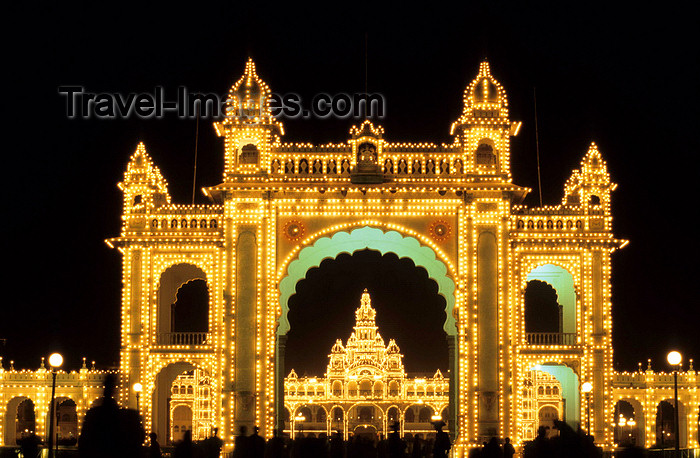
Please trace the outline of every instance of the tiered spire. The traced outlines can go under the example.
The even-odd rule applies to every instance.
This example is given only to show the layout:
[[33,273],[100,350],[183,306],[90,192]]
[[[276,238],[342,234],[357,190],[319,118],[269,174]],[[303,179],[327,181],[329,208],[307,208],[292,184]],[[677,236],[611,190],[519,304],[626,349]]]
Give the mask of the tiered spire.
[[356,317],[356,324],[355,329],[357,330],[358,327],[375,326],[376,311],[371,305],[371,299],[367,289],[365,288],[363,293],[361,297],[361,304],[359,308],[355,311]]
[[161,174],[159,168],[155,166],[151,158],[148,154],[144,143],[140,141],[136,150],[130,159],[122,182],[117,185],[124,193],[124,201],[125,211],[142,211],[152,209],[162,205],[170,203],[170,197],[167,188],[167,183]]

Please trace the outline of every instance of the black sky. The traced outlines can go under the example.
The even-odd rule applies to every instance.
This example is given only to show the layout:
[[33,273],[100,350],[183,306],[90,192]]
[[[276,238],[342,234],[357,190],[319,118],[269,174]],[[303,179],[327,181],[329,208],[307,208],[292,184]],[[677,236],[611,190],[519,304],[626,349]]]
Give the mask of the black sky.
[[[689,356],[700,357],[700,341],[696,332],[699,313],[697,220],[699,66],[697,20],[679,5],[646,7],[639,3],[616,7],[609,2],[425,3],[420,8],[357,2],[319,7],[290,2],[283,5],[254,3],[194,4],[189,8],[141,5],[133,8],[121,2],[86,6],[61,4],[6,7],[3,35],[6,89],[3,93],[4,164],[2,241],[5,264],[0,337],[8,339],[2,355],[20,367],[37,367],[42,356],[57,348],[66,353],[68,367],[78,367],[82,355],[104,367],[117,362],[119,341],[120,255],[106,246],[103,239],[119,234],[121,197],[116,185],[138,141],[143,140],[168,182],[175,202],[188,203],[191,195],[195,123],[170,116],[162,120],[68,120],[58,85],[80,85],[93,92],[151,92],[158,85],[173,93],[179,85],[195,91],[224,93],[240,75],[248,55],[255,58],[260,76],[278,93],[297,92],[309,100],[316,92],[361,92],[365,85],[365,36],[369,90],[385,94],[388,116],[382,121],[388,141],[449,141],[449,125],[461,113],[462,93],[485,57],[508,92],[512,119],[525,121],[522,133],[511,144],[514,182],[534,189],[526,203],[537,205],[533,92],[536,86],[544,202],[559,203],[564,183],[593,140],[597,143],[618,186],[613,202],[615,235],[631,243],[613,257],[614,340],[616,369],[631,369],[650,356],[659,369],[666,351],[673,346]],[[345,141],[352,120],[285,121],[287,141]],[[197,186],[218,184],[223,170],[222,145],[208,123],[201,124]],[[348,290],[352,296],[341,300],[352,310],[360,292]],[[351,315],[336,336],[346,340],[352,321]],[[397,338],[404,351],[399,329],[383,336]],[[325,358],[330,348],[324,343],[317,357]]]

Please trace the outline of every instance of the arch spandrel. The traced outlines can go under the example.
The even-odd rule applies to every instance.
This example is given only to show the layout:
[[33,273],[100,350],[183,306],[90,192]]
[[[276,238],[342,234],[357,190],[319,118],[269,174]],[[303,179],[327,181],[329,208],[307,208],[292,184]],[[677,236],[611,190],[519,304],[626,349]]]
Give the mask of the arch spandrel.
[[322,236],[299,250],[296,259],[289,262],[285,269],[283,265],[279,272],[284,276],[279,283],[281,313],[277,333],[284,336],[290,328],[287,316],[289,311],[288,300],[296,291],[296,284],[304,278],[309,269],[319,266],[324,259],[334,259],[339,255],[345,253],[351,255],[355,252],[367,249],[378,251],[382,254],[392,253],[401,258],[411,259],[417,267],[423,267],[427,272],[429,277],[438,284],[438,293],[446,299],[446,319],[443,328],[448,335],[455,335],[457,331],[454,314],[456,285],[453,279],[449,276],[444,254],[437,255],[433,248],[423,244],[414,236],[405,236],[393,229],[385,231],[375,227],[366,226],[352,229],[340,230],[329,236]]

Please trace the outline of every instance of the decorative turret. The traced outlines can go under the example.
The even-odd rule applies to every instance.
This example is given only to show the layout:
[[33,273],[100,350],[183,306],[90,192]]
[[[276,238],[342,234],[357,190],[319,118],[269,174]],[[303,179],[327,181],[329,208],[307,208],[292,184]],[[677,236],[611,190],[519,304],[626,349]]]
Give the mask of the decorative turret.
[[268,85],[257,75],[255,64],[250,57],[246,64],[244,74],[231,88],[226,103],[225,119],[221,122],[214,123],[217,134],[225,137],[225,168],[224,173],[225,179],[234,174],[244,174],[269,173],[269,158],[271,146],[279,142],[280,136],[284,134],[283,126],[274,116],[271,109],[271,101],[272,93]]
[[144,143],[140,141],[135,152],[130,159],[122,182],[117,185],[124,194],[124,213],[146,213],[160,206],[170,203],[170,197],[167,190],[167,183],[147,153]]
[[450,134],[456,136],[455,140],[462,148],[463,158],[466,172],[481,175],[498,175],[510,181],[510,153],[509,148],[510,136],[517,135],[521,123],[511,123],[508,116],[508,104],[505,90],[496,79],[491,76],[489,62],[485,61],[480,64],[479,72],[476,77],[465,90],[463,112],[460,118],[452,124]]
[[371,303],[371,299],[367,289],[364,289],[363,293],[361,297],[361,304],[359,308],[355,311],[356,317],[356,324],[355,329],[357,330],[358,327],[369,326],[377,327],[375,325],[376,310],[372,308]]
[[563,202],[564,205],[581,205],[595,212],[602,212],[605,214],[610,214],[610,193],[616,188],[616,184],[612,183],[605,163],[595,143],[591,143],[588,151],[582,160],[580,168],[573,171],[565,186]]
[[389,371],[396,376],[403,376],[403,365],[399,347],[393,339],[386,345],[376,326],[376,310],[372,307],[370,293],[365,289],[362,294],[359,307],[355,311],[356,322],[353,330],[344,347],[341,340],[336,341],[331,350],[330,359],[327,372],[327,376],[346,376],[346,370],[363,372],[369,371],[376,375],[384,371]]
[[351,180],[353,183],[364,184],[375,184],[384,182],[384,175],[382,169],[384,142],[383,138],[384,130],[382,126],[375,127],[369,120],[365,120],[360,126],[353,126],[350,130],[351,138],[348,142],[352,145],[353,156]]

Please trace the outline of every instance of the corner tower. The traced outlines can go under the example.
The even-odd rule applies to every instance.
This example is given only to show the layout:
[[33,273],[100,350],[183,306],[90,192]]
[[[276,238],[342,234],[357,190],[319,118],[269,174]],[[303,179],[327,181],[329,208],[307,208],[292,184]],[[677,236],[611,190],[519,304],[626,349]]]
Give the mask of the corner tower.
[[272,145],[279,143],[280,136],[284,134],[283,125],[274,118],[270,105],[272,93],[268,85],[257,75],[255,64],[250,57],[246,64],[244,74],[231,88],[226,103],[225,120],[214,123],[217,135],[225,138],[225,156],[224,181],[228,181],[232,175],[269,173],[269,161]]
[[459,119],[452,124],[450,133],[455,136],[455,142],[460,146],[466,173],[499,179],[510,182],[511,178],[510,165],[510,137],[517,135],[521,123],[512,123],[509,118],[507,97],[504,89],[501,85],[491,74],[488,62],[484,61],[480,65],[478,74],[464,92],[464,103],[463,112]]

